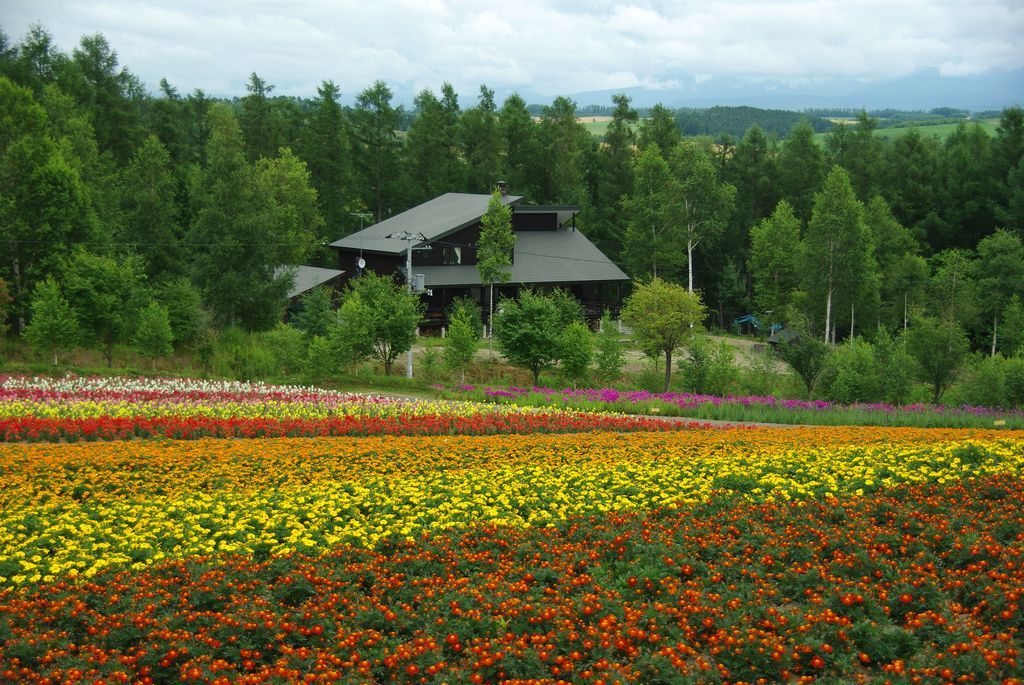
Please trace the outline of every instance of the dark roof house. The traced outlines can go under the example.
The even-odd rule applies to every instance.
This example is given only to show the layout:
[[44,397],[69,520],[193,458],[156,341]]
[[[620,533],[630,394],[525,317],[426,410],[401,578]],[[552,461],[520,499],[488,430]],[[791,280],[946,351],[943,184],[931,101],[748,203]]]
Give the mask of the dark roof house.
[[[491,196],[482,194],[448,193],[331,243],[338,252],[339,268],[345,270],[345,278],[354,277],[364,269],[383,274],[399,273],[404,278],[408,244],[412,242],[412,269],[414,277],[422,276],[422,288],[433,292],[426,295],[428,319],[443,320],[443,310],[454,297],[470,296],[483,304],[485,297],[477,269],[476,246],[480,236],[481,223]],[[512,257],[511,280],[497,289],[501,294],[514,296],[521,287],[564,287],[577,296],[591,315],[599,316],[604,307],[619,308],[621,284],[629,281],[628,276],[591,243],[575,226],[574,219],[580,208],[575,206],[534,206],[525,204],[519,196],[505,195],[504,200],[512,209],[512,221],[516,239]],[[415,236],[414,241],[395,236]]]

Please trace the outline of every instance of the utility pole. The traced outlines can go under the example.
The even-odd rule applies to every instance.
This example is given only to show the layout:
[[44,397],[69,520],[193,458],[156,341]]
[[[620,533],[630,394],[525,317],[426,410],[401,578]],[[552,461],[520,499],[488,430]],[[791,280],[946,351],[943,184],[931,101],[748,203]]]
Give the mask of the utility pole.
[[[386,239],[398,239],[406,241],[407,245],[406,252],[406,274],[408,294],[413,294],[412,253],[414,242],[426,242],[426,237],[421,233],[412,233],[408,231],[402,231],[397,233],[387,234]],[[413,377],[413,358],[412,343],[410,346],[406,358],[406,377],[410,379]]]

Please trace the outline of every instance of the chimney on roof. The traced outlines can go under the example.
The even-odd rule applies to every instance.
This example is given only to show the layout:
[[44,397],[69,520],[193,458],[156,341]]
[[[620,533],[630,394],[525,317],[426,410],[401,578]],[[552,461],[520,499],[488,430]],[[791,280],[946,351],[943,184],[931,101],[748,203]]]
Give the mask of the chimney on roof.
[[503,197],[508,195],[508,188],[507,183],[503,180],[499,180],[496,184],[497,189]]

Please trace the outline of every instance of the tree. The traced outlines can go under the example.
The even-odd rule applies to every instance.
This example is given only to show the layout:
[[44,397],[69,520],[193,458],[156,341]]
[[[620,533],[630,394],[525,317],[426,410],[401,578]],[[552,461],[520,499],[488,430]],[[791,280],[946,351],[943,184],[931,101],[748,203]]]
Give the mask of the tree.
[[500,191],[495,190],[490,198],[487,209],[481,221],[482,227],[477,246],[477,268],[481,283],[489,288],[488,328],[492,325],[494,297],[494,284],[507,282],[511,277],[511,258],[515,243],[515,235],[512,228],[511,207],[505,203]]
[[626,218],[626,228],[623,246],[623,258],[628,272],[635,278],[668,278],[674,276],[682,264],[683,254],[678,247],[681,237],[677,214],[678,208],[674,203],[677,197],[676,180],[670,174],[668,165],[654,144],[644,149],[637,160],[633,178],[633,189],[629,196],[623,199],[623,213]]
[[450,316],[444,350],[444,358],[445,364],[449,369],[458,371],[460,375],[460,383],[465,383],[465,369],[472,362],[479,344],[478,334],[470,317],[462,312],[455,312]]
[[300,310],[295,314],[293,322],[295,327],[306,335],[307,339],[311,339],[317,336],[326,337],[330,330],[331,326],[337,322],[337,316],[333,308],[330,289],[318,287],[305,292],[300,298]]
[[997,229],[994,233],[981,240],[977,246],[978,259],[976,263],[977,272],[976,281],[980,292],[985,294],[980,301],[982,312],[992,321],[991,356],[996,354],[999,325],[999,316],[1013,294],[1024,292],[1024,246],[1017,234],[1003,229]]
[[583,162],[585,153],[593,143],[592,138],[585,128],[577,121],[576,103],[567,97],[555,97],[550,106],[544,107],[539,128],[539,138],[546,152],[546,160],[542,200],[547,202],[581,204],[585,197],[584,168]]
[[814,141],[814,129],[808,121],[802,120],[790,132],[789,137],[782,146],[779,156],[778,169],[781,194],[793,208],[794,215],[803,223],[810,220],[815,194],[820,188],[824,178],[824,163],[821,149]]
[[352,129],[353,155],[355,166],[359,173],[357,177],[361,184],[360,191],[363,203],[373,211],[378,222],[390,214],[398,178],[400,144],[396,135],[402,114],[402,108],[391,105],[392,92],[383,81],[376,81],[373,85],[358,94],[355,108],[352,112]]
[[125,68],[119,68],[117,54],[103,35],[99,33],[82,37],[79,45],[72,53],[74,76],[64,89],[71,93],[90,114],[100,151],[110,152],[119,164],[126,163],[143,138],[144,133],[139,115],[145,95],[141,82]]
[[409,350],[415,338],[417,325],[422,317],[422,305],[417,295],[410,293],[392,279],[369,272],[364,275],[352,280],[342,298],[339,314],[341,329],[355,351],[362,356],[373,356],[384,364],[385,374],[390,375],[393,363],[399,355]]
[[603,142],[596,150],[592,184],[592,198],[593,218],[589,230],[589,237],[596,246],[613,261],[618,262],[623,246],[622,225],[626,223],[626,212],[621,200],[632,193],[634,185],[633,176],[635,138],[634,127],[639,118],[637,112],[630,107],[630,98],[623,94],[615,94],[612,98],[614,104],[612,118],[604,135]]
[[698,293],[685,290],[679,286],[654,277],[650,282],[636,284],[633,292],[626,301],[622,313],[623,321],[633,329],[634,338],[641,348],[653,354],[665,354],[665,381],[664,388],[667,393],[670,384],[673,352],[685,343],[694,333],[694,328],[700,326],[706,315],[706,310]]
[[596,335],[595,346],[595,360],[598,378],[605,383],[616,381],[620,377],[622,368],[625,362],[625,355],[617,323],[612,319],[610,311],[606,310],[602,315],[600,332]]
[[150,278],[156,279],[165,274],[181,274],[187,269],[179,221],[179,211],[176,202],[177,182],[172,172],[170,155],[157,138],[151,135],[136,152],[121,177],[121,206],[124,218],[124,228],[120,241],[144,258]]
[[494,336],[503,355],[514,365],[524,367],[532,372],[534,385],[538,385],[540,372],[560,358],[561,350],[561,315],[554,301],[549,297],[531,290],[523,290],[518,299],[502,299],[499,311],[494,318]]
[[120,258],[93,254],[78,248],[65,263],[64,270],[64,290],[74,309],[81,327],[83,343],[100,349],[109,367],[113,366],[113,353],[115,345],[129,341],[136,326],[140,309],[148,299],[144,269],[141,259],[136,254]]
[[22,331],[35,284],[49,275],[57,272],[61,255],[70,251],[70,246],[89,238],[94,222],[86,191],[77,172],[65,156],[65,152],[46,133],[47,120],[45,111],[34,101],[31,91],[17,86],[4,77],[0,77],[0,241],[5,247],[1,274],[11,286],[18,332]]
[[159,281],[153,285],[155,300],[167,310],[173,343],[177,345],[194,345],[199,342],[204,330],[209,324],[209,313],[203,309],[201,294],[188,278],[182,276]]
[[815,196],[815,202],[804,243],[804,287],[814,307],[824,303],[824,339],[828,343],[831,339],[835,303],[845,305],[853,309],[863,292],[875,284],[875,266],[872,254],[871,237],[864,223],[862,205],[854,195],[847,173],[841,167],[836,167],[829,173],[822,191]]
[[13,300],[8,291],[7,282],[0,278],[0,338],[5,336],[9,327],[8,318],[10,310],[10,306]]
[[269,158],[274,156],[281,142],[280,133],[280,124],[276,121],[275,112],[270,102],[269,95],[275,87],[266,82],[253,71],[246,86],[248,94],[242,98],[242,104],[239,122],[245,142],[246,156],[251,163],[263,158]]
[[171,328],[168,311],[165,307],[155,301],[149,303],[139,314],[138,325],[133,336],[135,346],[140,355],[151,358],[154,366],[156,358],[169,356],[172,352],[173,333]]
[[751,245],[748,261],[748,267],[753,280],[755,302],[761,312],[771,311],[780,313],[789,300],[792,292],[798,287],[800,279],[800,223],[789,203],[784,199],[779,201],[773,214],[750,229]]
[[830,348],[826,343],[809,335],[805,326],[798,322],[790,322],[789,328],[796,332],[795,336],[775,347],[778,356],[792,368],[805,384],[808,399],[812,398],[818,381],[822,374],[829,354]]
[[471,192],[492,192],[501,177],[503,164],[502,142],[493,90],[481,85],[478,105],[465,111],[459,119],[459,132],[466,161],[466,189]]
[[544,166],[542,145],[539,138],[539,127],[535,124],[523,98],[514,92],[505,99],[499,114],[499,128],[504,156],[504,168],[508,185],[514,192],[534,201],[543,200],[541,184]]
[[950,249],[931,256],[932,276],[927,286],[929,301],[928,312],[946,321],[955,322],[965,327],[972,327],[979,312],[979,300],[974,276],[976,272],[972,253],[966,250]]
[[317,89],[318,97],[314,99],[308,127],[303,128],[301,150],[310,172],[311,185],[316,189],[320,211],[325,221],[323,234],[316,237],[320,240],[330,236],[332,240],[345,235],[346,204],[352,183],[352,177],[349,134],[340,102],[340,90],[333,81],[325,80]]
[[58,353],[72,348],[77,344],[79,336],[78,323],[74,312],[62,294],[58,285],[50,276],[35,285],[31,305],[31,318],[24,332],[25,339],[33,349],[50,354],[52,364],[56,366],[59,360]]
[[245,160],[240,130],[230,109],[220,103],[211,109],[212,131],[207,149],[207,163],[193,188],[193,203],[196,208],[190,235],[195,251],[192,261],[193,278],[218,321],[221,325],[241,325],[251,330],[265,330],[280,320],[292,274],[280,266],[302,263],[314,248],[314,238],[323,222],[317,210],[315,190],[310,187],[307,167],[285,147],[275,159],[261,158],[254,167]]
[[442,96],[439,100],[431,91],[425,89],[416,96],[414,103],[417,113],[408,131],[404,151],[407,162],[404,166],[407,174],[411,203],[418,204],[447,192],[464,189],[466,171],[458,141],[459,106],[456,94],[451,84],[446,82],[442,87]]
[[736,188],[736,209],[733,214],[730,235],[735,235],[737,239],[730,242],[734,252],[741,253],[746,246],[745,240],[751,227],[769,215],[779,200],[775,150],[759,126],[754,125],[746,133],[725,165],[722,177]]
[[1019,295],[1014,293],[1009,299],[1003,309],[1001,316],[1003,333],[1001,334],[1002,342],[1001,347],[1005,355],[1009,357],[1019,354],[1024,343],[1024,306]]
[[645,149],[652,145],[657,146],[662,157],[667,159],[681,141],[681,135],[672,111],[663,105],[659,103],[653,106],[646,117],[640,123],[638,141],[639,149]]
[[670,170],[676,182],[673,186],[670,206],[678,209],[678,215],[687,251],[688,281],[687,291],[694,292],[693,252],[697,246],[714,242],[724,229],[733,210],[736,190],[731,184],[719,183],[715,169],[705,150],[697,145],[687,144],[676,148],[669,160]]
[[917,363],[919,379],[931,386],[933,403],[938,403],[945,392],[956,379],[967,355],[969,347],[965,333],[959,324],[952,320],[925,316],[915,318],[907,334],[907,347],[909,353]]
[[1024,109],[1018,106],[1005,109],[1002,113],[995,137],[991,144],[993,169],[992,176],[996,185],[993,199],[996,216],[1004,228],[1024,231],[1024,224],[1021,224],[1021,198],[1024,193],[1024,179],[1021,175],[1021,171],[1024,167]]
[[562,329],[560,337],[561,351],[560,355],[561,371],[571,380],[574,390],[579,383],[587,378],[594,355],[593,335],[585,324],[579,321],[574,321]]

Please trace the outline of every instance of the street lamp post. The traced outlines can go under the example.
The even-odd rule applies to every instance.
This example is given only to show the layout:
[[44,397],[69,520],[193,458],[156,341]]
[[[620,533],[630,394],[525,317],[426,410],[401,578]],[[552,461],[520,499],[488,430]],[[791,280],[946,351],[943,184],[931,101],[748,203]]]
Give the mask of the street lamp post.
[[[406,252],[406,271],[407,287],[409,294],[413,294],[412,253],[414,242],[422,242],[426,241],[426,237],[421,233],[412,233],[408,231],[402,231],[397,233],[387,234],[386,239],[398,239],[406,241],[407,245]],[[406,377],[410,379],[413,377],[413,358],[412,345],[410,345],[406,358]]]

